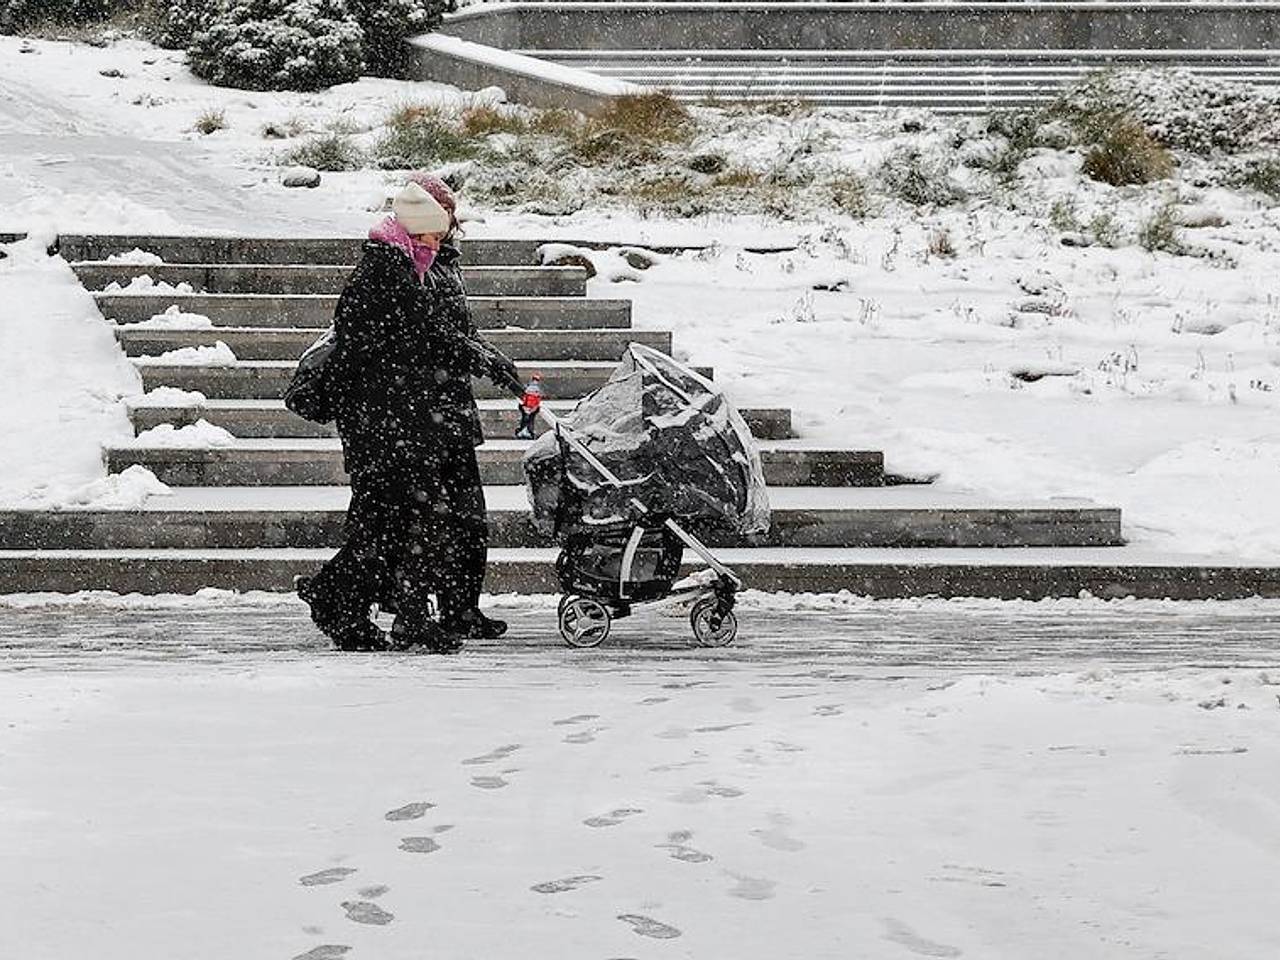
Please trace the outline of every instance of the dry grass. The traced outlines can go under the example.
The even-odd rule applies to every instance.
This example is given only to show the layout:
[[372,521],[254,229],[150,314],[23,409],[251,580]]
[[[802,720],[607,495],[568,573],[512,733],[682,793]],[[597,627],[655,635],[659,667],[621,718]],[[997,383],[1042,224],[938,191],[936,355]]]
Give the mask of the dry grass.
[[1109,121],[1097,127],[1094,145],[1084,159],[1083,171],[1093,179],[1116,186],[1148,183],[1171,176],[1175,168],[1171,153],[1151,137],[1143,126],[1133,119],[1120,115],[1110,115]]
[[194,125],[194,129],[203,135],[208,135],[227,128],[225,110],[211,108],[202,113]]
[[460,127],[463,134],[470,137],[481,137],[499,133],[520,135],[527,132],[530,126],[519,114],[512,112],[504,112],[492,106],[476,106],[463,111],[459,120]]

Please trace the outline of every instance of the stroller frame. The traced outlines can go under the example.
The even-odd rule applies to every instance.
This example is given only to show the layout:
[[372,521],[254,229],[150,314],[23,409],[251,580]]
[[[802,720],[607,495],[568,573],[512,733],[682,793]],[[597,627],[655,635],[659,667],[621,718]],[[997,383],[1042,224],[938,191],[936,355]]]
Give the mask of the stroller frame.
[[[628,616],[634,602],[657,606],[691,604],[690,620],[695,640],[703,646],[727,646],[737,635],[737,622],[733,610],[735,595],[743,586],[742,580],[728,567],[719,561],[704,543],[668,516],[661,524],[706,563],[708,568],[676,582],[665,595],[654,599],[632,601],[627,592],[636,556],[646,532],[656,527],[635,523],[623,553],[620,569],[617,599],[607,604],[597,597],[569,594],[562,597],[558,606],[558,619],[561,634],[566,643],[575,647],[595,647],[607,638],[613,619]],[[575,451],[611,486],[622,488],[627,485],[590,451],[545,405],[538,411],[559,439]],[[631,497],[630,504],[641,518],[652,512],[639,498]]]

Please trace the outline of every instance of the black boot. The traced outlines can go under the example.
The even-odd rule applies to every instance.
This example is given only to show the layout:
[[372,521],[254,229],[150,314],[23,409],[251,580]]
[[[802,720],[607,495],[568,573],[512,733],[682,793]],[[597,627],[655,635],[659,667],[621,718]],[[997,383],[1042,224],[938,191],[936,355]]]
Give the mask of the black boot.
[[428,619],[411,620],[403,615],[398,615],[393,623],[390,638],[390,649],[401,651],[414,650],[435,654],[455,654],[463,648],[463,638],[446,630],[434,620]]
[[295,588],[298,594],[309,606],[313,622],[334,644],[337,649],[345,651],[382,651],[388,649],[386,635],[366,615],[362,618],[354,616],[325,601],[314,588],[314,578],[301,576],[295,579]]
[[505,621],[485,616],[479,609],[474,608],[465,612],[456,618],[444,624],[447,630],[462,637],[472,639],[496,639],[507,633],[508,625]]

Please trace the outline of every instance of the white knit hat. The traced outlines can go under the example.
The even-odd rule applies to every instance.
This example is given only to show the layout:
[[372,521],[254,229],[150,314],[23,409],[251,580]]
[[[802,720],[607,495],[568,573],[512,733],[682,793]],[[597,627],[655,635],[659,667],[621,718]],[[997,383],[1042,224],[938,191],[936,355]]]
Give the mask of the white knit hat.
[[404,227],[409,234],[414,236],[429,233],[445,233],[449,230],[452,220],[449,214],[431,194],[418,184],[411,182],[406,184],[393,201],[392,208],[396,218]]

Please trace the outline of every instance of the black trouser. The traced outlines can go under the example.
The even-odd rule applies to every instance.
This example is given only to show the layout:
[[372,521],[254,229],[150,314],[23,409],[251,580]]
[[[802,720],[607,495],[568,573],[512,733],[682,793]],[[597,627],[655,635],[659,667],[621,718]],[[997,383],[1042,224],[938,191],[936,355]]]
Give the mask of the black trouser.
[[346,542],[314,579],[312,589],[320,604],[346,623],[366,619],[374,602],[395,607],[410,624],[429,615],[429,594],[436,593],[442,623],[449,624],[478,606],[485,572],[488,540],[485,501],[474,446],[465,438],[447,438],[437,444],[396,449],[369,467],[352,472],[352,496],[346,519]]

